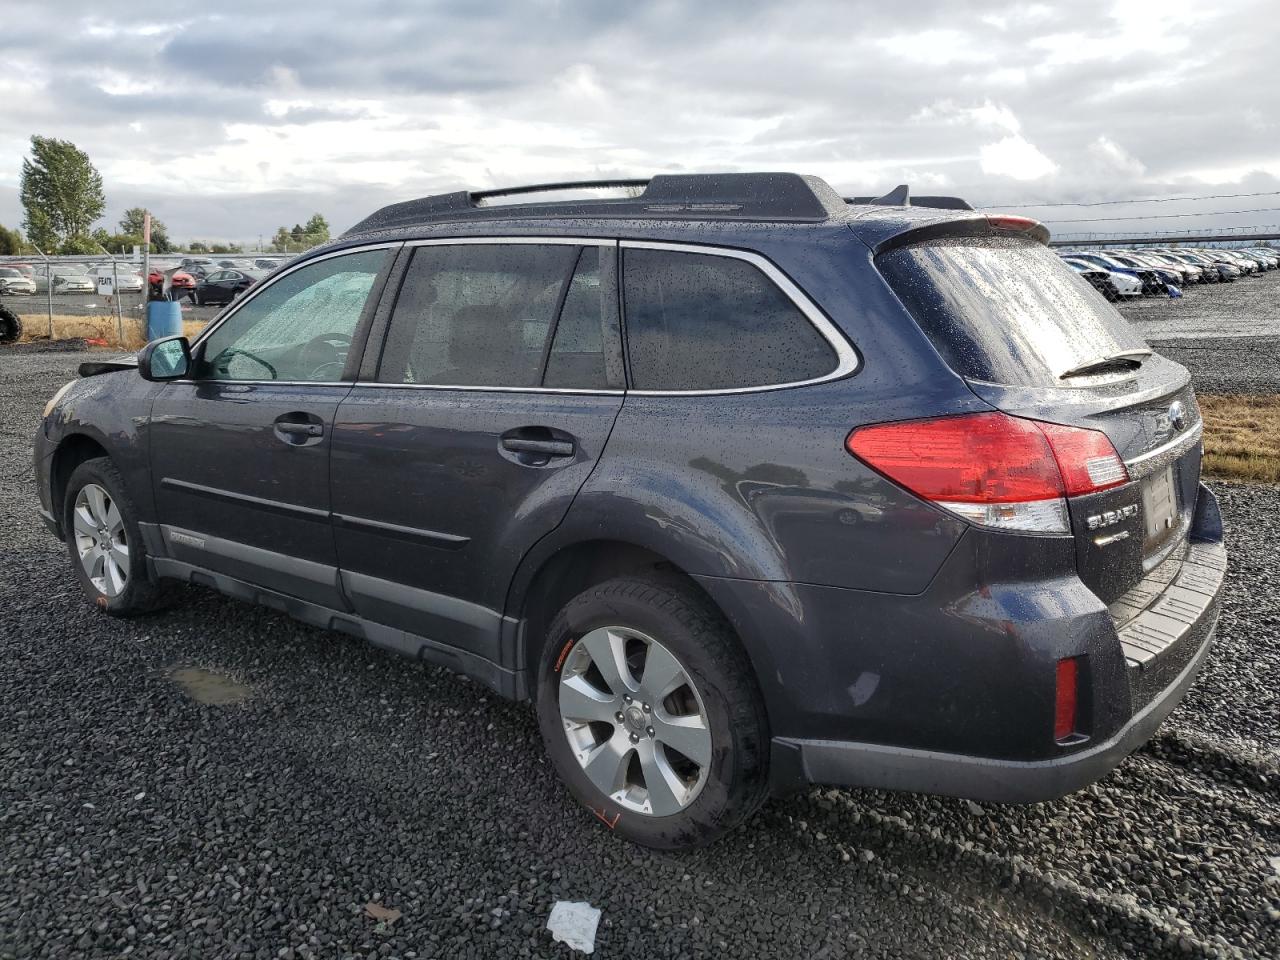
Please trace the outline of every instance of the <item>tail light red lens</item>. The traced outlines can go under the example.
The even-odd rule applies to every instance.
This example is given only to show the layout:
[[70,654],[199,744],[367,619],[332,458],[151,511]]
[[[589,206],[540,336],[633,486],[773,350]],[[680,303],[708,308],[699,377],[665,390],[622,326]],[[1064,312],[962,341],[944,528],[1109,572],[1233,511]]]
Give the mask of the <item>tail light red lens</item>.
[[1068,739],[1078,731],[1078,687],[1079,681],[1078,658],[1068,658],[1057,661],[1054,724],[1054,739],[1060,741]]
[[1008,529],[1066,533],[1068,526],[1063,498],[1105,489],[1128,481],[1126,468],[1105,433],[1025,419],[994,412],[874,425],[855,429],[846,439],[846,449],[858,459],[919,496],[977,523]]

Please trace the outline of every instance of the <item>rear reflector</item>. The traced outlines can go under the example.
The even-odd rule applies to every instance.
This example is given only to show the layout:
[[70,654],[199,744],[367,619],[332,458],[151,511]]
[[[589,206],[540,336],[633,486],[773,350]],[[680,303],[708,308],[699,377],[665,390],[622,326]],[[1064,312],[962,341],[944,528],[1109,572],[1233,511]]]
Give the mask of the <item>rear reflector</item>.
[[1057,661],[1054,725],[1054,740],[1061,741],[1069,738],[1077,732],[1078,686],[1078,658],[1065,658]]
[[1128,481],[1127,471],[1107,436],[1101,432],[1013,417],[998,411],[932,419],[874,425],[855,429],[846,440],[846,450],[869,466],[919,496],[974,523],[999,529],[1061,533],[1070,530],[1064,498],[1105,489]]

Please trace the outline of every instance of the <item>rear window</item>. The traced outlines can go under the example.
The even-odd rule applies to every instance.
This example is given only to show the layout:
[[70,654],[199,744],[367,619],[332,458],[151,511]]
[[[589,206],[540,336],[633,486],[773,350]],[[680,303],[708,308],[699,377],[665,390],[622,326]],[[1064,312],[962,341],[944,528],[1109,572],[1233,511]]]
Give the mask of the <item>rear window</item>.
[[1065,386],[1061,374],[1090,361],[1147,345],[1107,300],[1049,249],[1039,243],[1012,238],[957,238],[898,248],[878,257],[879,269],[951,368],[966,378],[1014,386]]

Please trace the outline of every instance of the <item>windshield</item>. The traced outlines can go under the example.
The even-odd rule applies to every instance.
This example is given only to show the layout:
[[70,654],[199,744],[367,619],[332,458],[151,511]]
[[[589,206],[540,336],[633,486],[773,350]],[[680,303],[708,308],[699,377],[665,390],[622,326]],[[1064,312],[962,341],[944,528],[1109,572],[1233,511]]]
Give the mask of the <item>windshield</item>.
[[966,378],[1016,386],[1062,386],[1062,375],[1099,359],[1146,349],[1146,343],[1093,286],[1063,264],[1055,253],[1035,241],[1012,238],[957,238],[898,248],[877,258],[882,273],[951,368]]

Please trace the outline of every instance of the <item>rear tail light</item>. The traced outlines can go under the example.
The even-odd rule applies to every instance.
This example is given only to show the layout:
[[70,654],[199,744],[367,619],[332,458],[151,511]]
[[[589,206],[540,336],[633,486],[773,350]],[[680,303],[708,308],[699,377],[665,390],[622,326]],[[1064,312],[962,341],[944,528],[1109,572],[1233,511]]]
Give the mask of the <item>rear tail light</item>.
[[1054,725],[1054,740],[1061,741],[1068,739],[1078,731],[1078,686],[1079,682],[1078,657],[1057,660],[1056,674]]
[[1017,418],[996,411],[925,420],[882,424],[854,429],[845,442],[849,453],[911,492],[974,523],[998,529],[1050,533],[1069,532],[1065,497],[1094,492],[1128,482],[1127,470],[1108,438],[1102,432]]

